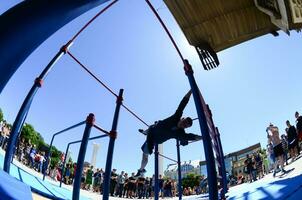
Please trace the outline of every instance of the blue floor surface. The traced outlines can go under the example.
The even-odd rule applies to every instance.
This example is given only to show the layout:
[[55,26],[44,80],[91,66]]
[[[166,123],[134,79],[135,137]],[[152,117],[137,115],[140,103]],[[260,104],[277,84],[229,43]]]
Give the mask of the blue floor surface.
[[[42,179],[31,174],[13,164],[12,163],[10,171],[10,175],[14,177],[24,183],[30,186],[32,190],[33,191],[39,194],[39,191],[48,195],[54,197],[54,199],[72,199],[72,191],[54,184],[46,180],[44,182]],[[2,168],[4,159],[2,154],[0,154],[0,165]],[[81,200],[87,200],[91,198],[88,198],[83,196],[79,196]]]

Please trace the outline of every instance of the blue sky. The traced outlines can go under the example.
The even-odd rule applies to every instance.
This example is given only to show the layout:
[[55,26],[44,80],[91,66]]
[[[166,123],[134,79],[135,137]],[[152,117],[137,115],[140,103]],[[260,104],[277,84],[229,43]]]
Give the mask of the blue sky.
[[[171,14],[162,1],[152,1],[156,8],[161,7],[159,13],[171,31],[185,57],[189,59],[193,67],[196,80],[205,99],[212,109],[215,124],[220,130],[224,152],[229,153],[259,142],[262,146],[266,145],[266,127],[271,122],[278,126],[283,134],[287,118],[294,124],[294,112],[301,109],[300,77],[302,72],[301,64],[301,34],[292,31],[290,38],[281,31],[279,38],[268,35],[255,39],[223,51],[218,54],[221,65],[216,70],[204,71],[200,61],[193,47],[190,46]],[[162,28],[144,1],[130,0],[119,2],[100,17],[78,38],[70,50],[76,57],[117,93],[120,88],[124,88],[124,103],[150,124],[173,113],[182,97],[189,89],[188,78],[184,75],[182,63]],[[45,80],[44,85],[37,94],[27,118],[27,122],[33,124],[36,130],[41,133],[46,141],[50,141],[52,134],[85,119],[90,112],[96,115],[97,124],[110,131],[115,105],[115,98],[82,70],[69,56],[65,55],[56,65]],[[105,5],[102,5],[81,16],[58,31],[41,45],[22,65],[9,82],[0,97],[0,105],[8,121],[12,124],[22,103],[34,80],[62,45],[66,43],[82,26]],[[123,109],[120,114],[118,129],[118,137],[115,147],[113,165],[118,171],[125,170],[129,172],[136,171],[140,163],[141,154],[140,147],[144,141],[144,136],[137,132],[138,128],[146,127]],[[202,142],[183,147],[181,151],[183,160],[205,159]],[[64,152],[68,142],[80,139],[84,127],[80,127],[56,138],[54,144]],[[97,166],[104,168],[105,163],[108,139],[98,141],[101,145]],[[171,140],[164,144],[164,154],[176,159],[175,141]],[[185,111],[184,116],[197,116],[192,98]],[[0,6],[1,13],[20,1],[4,1]],[[196,123],[187,131],[200,134],[199,125]],[[77,155],[79,145],[73,145],[71,149],[74,159]],[[150,175],[153,171],[153,156],[147,168]],[[86,160],[90,161],[92,144],[87,151]],[[98,131],[93,131],[92,136],[98,135]],[[165,161],[165,166],[171,162]]]

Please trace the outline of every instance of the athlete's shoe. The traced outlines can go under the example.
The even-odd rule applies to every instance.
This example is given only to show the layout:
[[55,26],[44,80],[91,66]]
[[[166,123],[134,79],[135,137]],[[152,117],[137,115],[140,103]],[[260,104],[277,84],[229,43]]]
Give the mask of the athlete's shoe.
[[139,177],[143,175],[146,171],[145,169],[141,169],[143,170],[139,169],[137,172],[137,174],[133,177]]
[[146,131],[142,129],[138,129],[139,132],[145,135],[147,135]]

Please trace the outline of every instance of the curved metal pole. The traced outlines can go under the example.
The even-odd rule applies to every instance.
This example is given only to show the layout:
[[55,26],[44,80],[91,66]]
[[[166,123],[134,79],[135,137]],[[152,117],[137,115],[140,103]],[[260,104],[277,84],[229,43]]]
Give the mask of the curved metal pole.
[[191,66],[187,60],[185,60],[185,64],[184,68],[190,84],[192,93],[194,98],[195,105],[197,112],[199,120],[200,129],[202,133],[203,139],[203,143],[206,161],[207,161],[207,173],[209,189],[209,196],[210,200],[218,200],[217,174],[216,173],[215,160],[212,147],[210,134],[209,133],[209,128],[207,123],[205,114],[200,97],[200,92],[197,85],[193,74],[193,70]]
[[155,179],[154,192],[154,199],[157,200],[159,199],[159,174],[158,169],[159,171],[158,160],[159,153],[158,150],[158,144],[155,144],[154,156],[155,160],[154,165],[155,163],[155,177],[154,175]]
[[106,164],[105,171],[104,181],[103,186],[104,184],[103,195],[103,200],[108,200],[109,198],[110,179],[112,164],[114,150],[114,146],[116,137],[116,133],[119,115],[120,109],[122,103],[123,97],[123,89],[120,89],[118,97],[116,102],[116,106],[113,120],[111,132],[110,130],[110,139],[108,147]]
[[182,182],[181,169],[181,165],[180,150],[180,143],[178,139],[176,141],[177,153],[177,157],[178,163],[177,161],[178,167],[178,192],[179,200],[182,200]]
[[[33,0],[29,1],[23,1],[0,15],[0,23],[1,25],[0,32],[0,93],[1,93],[6,84],[26,58],[49,37],[63,26],[82,14],[108,1],[109,0],[51,0]],[[29,16],[28,13],[32,13]],[[46,28],[40,28],[42,27],[48,27]]]
[[10,165],[13,158],[14,151],[16,144],[18,138],[20,134],[28,113],[32,102],[34,98],[34,97],[38,90],[42,85],[43,81],[56,62],[65,54],[65,49],[68,48],[69,44],[68,45],[64,45],[45,68],[40,75],[35,81],[32,87],[26,97],[19,111],[13,124],[13,126],[10,135],[7,146],[7,149],[5,155],[3,168],[8,174],[10,171]]
[[221,141],[220,136],[220,134],[218,129],[216,126],[216,132],[218,145],[221,159],[222,176],[223,184],[224,193],[225,195],[228,191],[227,183],[226,170],[224,159],[224,155]]
[[54,137],[60,134],[75,128],[86,123],[86,121],[83,121],[79,123],[69,127],[58,132],[54,134],[53,135],[51,140],[50,145],[48,149],[48,151],[46,157],[46,161],[43,173],[43,180],[45,180],[46,173],[49,162],[49,158],[51,157],[51,150],[53,143]]
[[[74,144],[82,142],[82,140],[79,140],[75,141],[68,143],[65,153],[65,155],[63,163],[62,170],[61,169],[62,173],[62,178],[65,172],[65,168],[67,157],[68,152],[69,150],[69,146],[72,144]],[[107,134],[104,135],[92,137],[87,140],[90,140],[88,141],[93,140],[101,138],[108,136]],[[61,177],[60,184],[60,188],[62,184],[62,179]]]
[[72,195],[72,199],[75,200],[79,200],[80,193],[81,179],[84,163],[85,156],[88,142],[91,130],[95,121],[95,119],[94,114],[90,113],[86,120],[86,125],[83,136],[79,152],[77,162],[77,167],[74,180],[74,187]]

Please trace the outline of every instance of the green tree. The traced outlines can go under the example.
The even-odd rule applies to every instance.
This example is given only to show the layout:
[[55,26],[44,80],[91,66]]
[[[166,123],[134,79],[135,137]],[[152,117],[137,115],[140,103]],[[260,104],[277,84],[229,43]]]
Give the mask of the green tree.
[[0,121],[3,121],[4,120],[4,116],[1,108],[0,109]]
[[199,186],[200,182],[200,175],[192,174],[188,174],[187,177],[183,178],[182,180],[182,184],[183,188],[189,187],[193,188],[195,186]]

